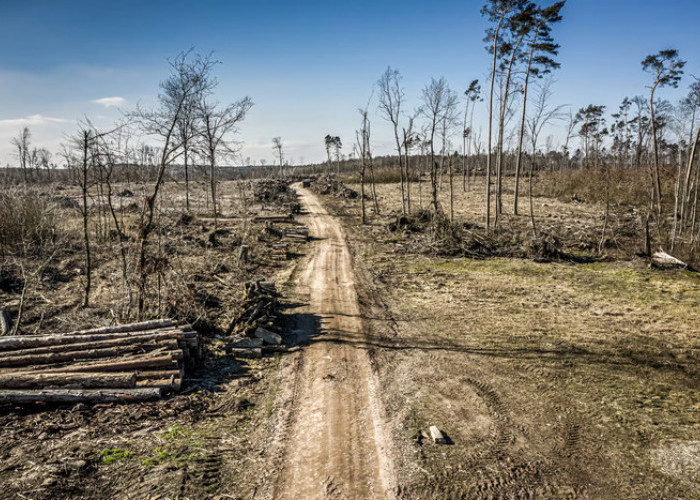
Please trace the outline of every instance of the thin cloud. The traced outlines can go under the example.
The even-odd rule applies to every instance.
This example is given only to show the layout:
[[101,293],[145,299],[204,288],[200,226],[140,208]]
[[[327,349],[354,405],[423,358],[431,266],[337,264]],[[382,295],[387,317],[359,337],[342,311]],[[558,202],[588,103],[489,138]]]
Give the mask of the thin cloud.
[[10,126],[15,127],[19,127],[32,125],[36,126],[57,123],[66,123],[68,120],[52,117],[44,116],[40,114],[35,114],[27,117],[14,119],[8,119],[0,120],[0,127]]
[[93,103],[103,105],[105,108],[116,107],[120,106],[126,103],[125,99],[121,97],[105,97],[103,98],[97,99],[90,101]]

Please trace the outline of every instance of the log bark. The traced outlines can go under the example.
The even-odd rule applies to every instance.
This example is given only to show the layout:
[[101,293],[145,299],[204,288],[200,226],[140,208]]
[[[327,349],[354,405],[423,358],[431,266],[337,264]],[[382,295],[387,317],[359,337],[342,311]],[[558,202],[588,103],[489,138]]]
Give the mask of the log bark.
[[153,379],[164,379],[172,377],[179,378],[184,378],[184,369],[178,370],[144,370],[135,372],[136,378],[137,381]]
[[660,269],[684,269],[688,267],[687,264],[674,257],[663,251],[660,251],[653,254],[652,259],[652,265]]
[[72,362],[78,360],[106,358],[118,357],[126,354],[162,348],[173,349],[173,356],[179,355],[181,360],[183,356],[181,351],[174,351],[179,348],[176,340],[168,340],[158,343],[133,346],[122,346],[111,348],[64,352],[54,352],[45,354],[25,355],[0,357],[0,367],[9,367],[24,366],[48,364],[66,362]]
[[[101,362],[79,363],[71,364],[67,366],[65,364],[43,365],[22,367],[22,373],[27,372],[32,372],[53,373],[60,372],[64,373],[71,372],[111,372],[143,370],[174,369],[179,369],[180,366],[171,352],[162,353],[152,356],[145,355],[132,357],[126,360],[109,360]],[[4,369],[1,373],[9,373],[16,372],[16,369]]]
[[9,335],[12,330],[12,323],[9,315],[5,309],[0,309],[0,335],[2,336]]
[[0,339],[0,351],[28,348],[33,348],[56,345],[62,345],[100,341],[129,338],[137,338],[158,335],[169,334],[183,337],[188,339],[197,337],[197,333],[193,331],[172,329],[164,330],[150,330],[135,332],[123,332],[100,334],[92,334],[78,335],[66,334],[26,336],[16,336]]
[[166,333],[162,334],[131,336],[114,339],[103,340],[81,343],[69,343],[24,349],[4,351],[0,351],[0,358],[11,356],[29,355],[101,349],[123,346],[129,346],[154,345],[158,344],[165,345],[166,342],[174,340],[180,345],[186,345],[185,339],[179,340],[177,333]]
[[66,333],[66,335],[83,335],[109,333],[120,333],[159,329],[167,327],[174,327],[178,325],[171,319],[161,319],[123,325],[108,327],[103,327]]
[[25,390],[0,390],[0,403],[49,403],[60,404],[89,403],[131,402],[152,400],[161,398],[161,390],[157,388],[134,388],[132,389],[108,389],[86,390],[63,389]]
[[77,389],[116,388],[136,388],[136,374],[132,373],[39,373],[25,373],[0,375],[0,389],[35,389],[55,387],[59,387]]

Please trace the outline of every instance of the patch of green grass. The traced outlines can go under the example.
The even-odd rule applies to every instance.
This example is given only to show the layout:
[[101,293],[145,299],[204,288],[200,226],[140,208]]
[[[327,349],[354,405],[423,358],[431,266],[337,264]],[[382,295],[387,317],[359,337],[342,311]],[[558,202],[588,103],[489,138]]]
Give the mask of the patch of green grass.
[[166,440],[174,440],[183,439],[191,436],[192,432],[190,429],[186,429],[179,424],[175,424],[169,429],[161,433],[161,437]]
[[181,455],[182,450],[178,451],[172,451],[168,450],[163,447],[158,447],[154,449],[154,456],[145,459],[141,461],[142,465],[148,468],[167,463],[179,468],[183,467],[188,462],[197,458],[194,454]]
[[102,451],[97,455],[102,457],[102,464],[108,466],[120,461],[126,461],[133,457],[134,453],[133,451],[116,448],[117,449],[107,449]]

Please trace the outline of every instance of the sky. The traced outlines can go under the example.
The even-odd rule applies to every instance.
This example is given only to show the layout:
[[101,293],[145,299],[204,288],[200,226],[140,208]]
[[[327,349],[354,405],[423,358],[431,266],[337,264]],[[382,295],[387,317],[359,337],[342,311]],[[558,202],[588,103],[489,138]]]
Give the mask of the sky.
[[[38,0],[0,0],[0,82],[0,165],[17,165],[10,141],[24,125],[31,129],[33,146],[50,148],[55,154],[84,116],[105,129],[138,104],[148,107],[156,104],[159,83],[168,76],[168,59],[193,47],[203,55],[212,51],[221,64],[213,71],[219,83],[215,98],[225,104],[249,95],[255,103],[240,129],[241,157],[274,162],[272,138],[280,135],[289,163],[319,162],[325,159],[324,137],[328,134],[341,137],[347,155],[361,119],[357,109],[370,102],[374,155],[386,154],[392,150],[392,128],[378,115],[373,86],[389,65],[401,72],[408,113],[419,105],[421,89],[433,78],[443,77],[461,95],[472,79],[488,80],[490,59],[483,42],[487,21],[480,16],[481,0],[389,1],[355,0],[351,2],[305,1],[122,0],[118,1]],[[624,97],[647,93],[650,77],[641,70],[641,59],[664,48],[676,48],[688,63],[679,89],[661,89],[660,97],[676,100],[685,94],[694,74],[700,77],[700,30],[696,29],[700,13],[699,0],[568,0],[553,34],[561,47],[558,59],[562,67],[554,73],[553,103],[569,105],[574,110],[589,104],[603,104],[613,113]],[[486,128],[485,103],[476,108],[475,129]]]

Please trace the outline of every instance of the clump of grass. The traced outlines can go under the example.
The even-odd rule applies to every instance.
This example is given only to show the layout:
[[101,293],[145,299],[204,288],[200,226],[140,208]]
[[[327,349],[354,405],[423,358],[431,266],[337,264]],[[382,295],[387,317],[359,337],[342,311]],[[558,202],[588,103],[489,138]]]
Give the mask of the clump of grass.
[[108,466],[121,461],[126,461],[133,457],[134,453],[133,451],[117,448],[112,449],[106,449],[99,453],[102,459],[102,464]]

